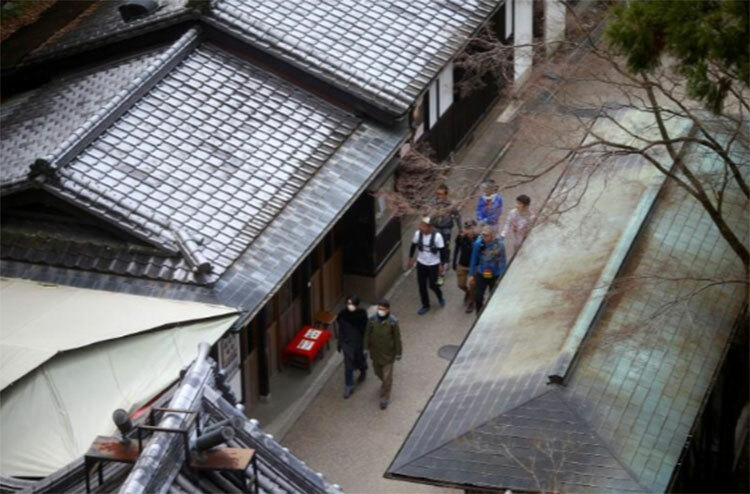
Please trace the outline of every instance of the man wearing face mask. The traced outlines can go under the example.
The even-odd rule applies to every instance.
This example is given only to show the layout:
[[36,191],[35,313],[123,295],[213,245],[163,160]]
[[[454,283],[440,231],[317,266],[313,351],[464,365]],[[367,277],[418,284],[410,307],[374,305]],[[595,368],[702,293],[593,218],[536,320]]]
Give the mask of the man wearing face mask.
[[402,351],[402,346],[399,326],[396,318],[390,314],[390,301],[383,299],[377,303],[377,313],[369,319],[366,332],[366,345],[369,351],[375,373],[382,382],[379,408],[384,411],[389,405],[393,374],[393,362],[401,359]]
[[497,186],[493,180],[489,179],[482,186],[483,193],[480,197],[477,203],[477,221],[481,224],[496,226],[502,213],[503,204],[501,196],[497,192]]
[[360,302],[359,298],[356,294],[352,294],[347,297],[346,306],[338,315],[337,319],[339,331],[338,340],[338,351],[343,352],[345,368],[345,389],[343,398],[348,399],[354,391],[354,373],[355,369],[360,371],[357,382],[361,383],[366,379],[367,362],[363,351],[364,335],[368,320],[366,311],[358,307]]

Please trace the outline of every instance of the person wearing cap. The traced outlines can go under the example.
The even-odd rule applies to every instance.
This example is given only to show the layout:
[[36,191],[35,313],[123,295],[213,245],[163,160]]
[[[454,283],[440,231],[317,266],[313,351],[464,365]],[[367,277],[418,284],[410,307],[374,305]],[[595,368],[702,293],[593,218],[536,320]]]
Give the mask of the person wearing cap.
[[377,304],[377,312],[369,319],[366,331],[366,346],[369,350],[370,356],[375,374],[382,382],[380,394],[380,409],[384,410],[389,406],[393,377],[393,366],[394,362],[401,359],[402,349],[400,330],[397,319],[390,313],[390,302],[386,299],[382,299]]
[[493,226],[497,225],[501,216],[503,207],[503,202],[499,193],[497,193],[497,186],[493,180],[489,178],[482,186],[483,194],[479,197],[476,208],[477,214],[477,221],[481,224]]
[[360,373],[357,382],[361,383],[366,379],[367,364],[363,349],[365,331],[368,323],[368,317],[366,311],[359,307],[360,299],[356,294],[350,294],[346,300],[346,307],[340,311],[337,318],[338,330],[338,351],[343,353],[345,368],[345,389],[343,398],[348,399],[354,391],[354,371],[358,369]]
[[418,315],[423,315],[430,310],[430,303],[428,291],[428,286],[435,294],[441,307],[446,306],[441,289],[437,282],[438,276],[444,273],[444,264],[448,261],[445,252],[445,245],[441,234],[433,230],[430,217],[423,217],[418,230],[414,234],[410,250],[409,268],[413,268],[415,264],[414,254],[418,251],[416,259],[418,286],[422,305],[418,311]]
[[[461,222],[460,213],[448,196],[449,192],[448,186],[444,184],[440,184],[437,188],[435,194],[429,205],[432,219],[432,224],[435,230],[440,233],[445,244],[445,255],[446,261],[443,269],[447,271],[448,263],[450,259],[450,244],[452,231],[454,222],[458,233],[461,229]],[[439,286],[443,284],[443,275],[440,275],[438,281]]]
[[484,302],[484,296],[487,289],[492,290],[498,278],[504,272],[506,265],[506,254],[504,244],[501,238],[497,236],[494,229],[489,226],[484,226],[473,247],[469,272],[469,285],[476,286],[475,297],[475,304],[478,315]]
[[468,275],[470,267],[473,245],[477,237],[476,222],[472,220],[469,220],[464,223],[464,227],[456,237],[453,261],[453,268],[457,275],[457,287],[465,293],[464,300],[464,308],[467,313],[471,313],[474,308],[474,287],[469,288],[468,283]]
[[518,251],[521,243],[527,234],[534,217],[529,208],[531,200],[527,195],[521,194],[516,199],[516,207],[510,212],[505,225],[501,233],[504,242],[509,245],[512,249],[513,254]]

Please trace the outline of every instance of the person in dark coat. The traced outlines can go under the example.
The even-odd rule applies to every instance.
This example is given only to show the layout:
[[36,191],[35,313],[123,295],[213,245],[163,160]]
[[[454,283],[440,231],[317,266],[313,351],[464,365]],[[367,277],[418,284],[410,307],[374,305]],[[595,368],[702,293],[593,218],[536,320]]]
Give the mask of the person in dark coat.
[[345,391],[343,396],[346,400],[351,396],[354,390],[354,373],[355,369],[360,371],[358,382],[364,381],[366,377],[367,364],[363,348],[365,328],[368,322],[367,312],[359,306],[360,301],[358,295],[352,294],[347,297],[345,308],[340,311],[337,319],[339,331],[338,344],[338,351],[343,352],[345,368]]

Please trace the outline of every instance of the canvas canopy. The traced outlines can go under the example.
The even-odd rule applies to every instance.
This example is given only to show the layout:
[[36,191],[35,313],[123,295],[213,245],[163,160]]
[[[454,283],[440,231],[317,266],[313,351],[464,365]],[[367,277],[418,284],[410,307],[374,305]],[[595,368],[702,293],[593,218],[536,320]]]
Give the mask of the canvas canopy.
[[82,347],[95,343],[130,335],[183,321],[191,321],[237,312],[231,308],[222,306],[157,298],[39,283],[25,280],[2,278],[0,282],[0,391],[59,352]]
[[117,407],[131,411],[146,403],[176,380],[181,368],[194,359],[199,342],[215,343],[236,321],[238,314],[230,308],[170,301],[62,287],[44,287],[31,282],[0,280],[0,311],[2,351],[2,374],[11,369],[17,377],[4,384],[0,399],[0,473],[7,476],[44,477],[83,455],[96,435],[113,433],[115,428],[110,416]]

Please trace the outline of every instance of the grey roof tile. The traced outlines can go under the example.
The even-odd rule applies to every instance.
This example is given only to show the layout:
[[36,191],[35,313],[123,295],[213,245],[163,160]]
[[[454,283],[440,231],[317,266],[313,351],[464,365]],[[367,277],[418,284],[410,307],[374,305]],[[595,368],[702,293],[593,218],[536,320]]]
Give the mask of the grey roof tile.
[[438,71],[455,56],[485,19],[502,4],[502,0],[475,0],[456,2],[385,0],[374,2],[352,2],[333,0],[215,0],[208,16],[209,23],[213,19],[260,48],[347,91],[353,92],[375,106],[398,115],[405,113],[415,102],[418,96],[437,75]]
[[[156,59],[161,51],[153,51],[113,62],[55,80],[47,85],[12,98],[0,105],[0,121],[3,131],[0,135],[0,148],[3,164],[0,168],[0,185],[7,186],[25,179],[34,160],[52,152],[64,143],[70,136],[135,79]],[[99,150],[92,158],[99,159],[104,155]]]
[[[92,213],[169,252],[178,252],[174,234],[179,228],[206,238],[202,248],[215,269],[203,281],[215,281],[333,154],[360,122],[354,117],[208,44],[204,44],[194,50],[68,164],[58,170],[56,183],[45,184],[46,188],[57,195],[85,207]],[[208,69],[212,73],[211,83],[219,90],[210,97],[195,91],[193,76]],[[216,131],[201,138],[201,121],[193,121],[194,109],[206,112],[209,125],[226,128],[232,132]],[[126,272],[131,275],[162,278],[164,274],[160,267],[138,268],[129,267]],[[266,115],[275,115],[280,103],[291,112],[299,110],[307,114],[305,120],[282,117],[270,119]],[[226,159],[234,153],[235,142],[243,145],[245,158]],[[152,132],[145,131],[152,121],[152,111],[164,118]],[[241,108],[245,115],[242,120],[233,117],[236,108]],[[184,265],[171,266],[176,271],[190,268]],[[239,131],[246,139],[241,142],[235,137]],[[87,267],[93,268],[92,262],[85,261]]]

